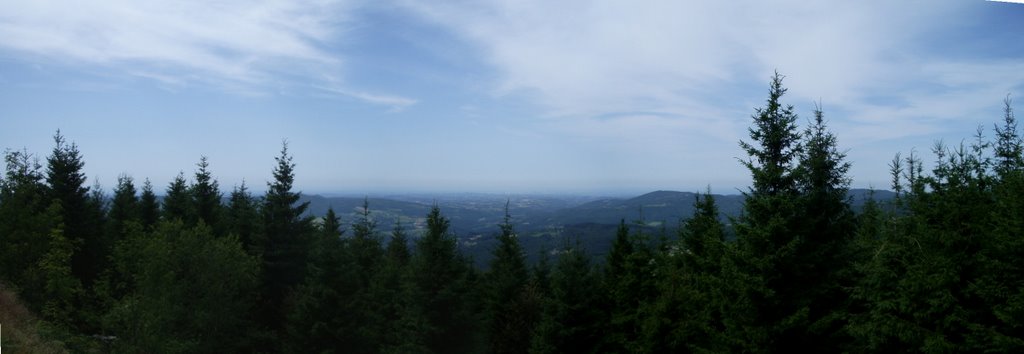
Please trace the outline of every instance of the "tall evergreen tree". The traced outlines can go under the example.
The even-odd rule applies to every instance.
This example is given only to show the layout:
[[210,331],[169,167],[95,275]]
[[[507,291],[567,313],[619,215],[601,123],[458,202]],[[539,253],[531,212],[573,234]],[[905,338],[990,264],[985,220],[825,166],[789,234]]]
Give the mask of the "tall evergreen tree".
[[377,269],[382,256],[382,251],[380,240],[376,234],[376,222],[372,219],[369,208],[368,199],[364,199],[364,203],[352,225],[352,237],[349,241],[348,245],[351,253],[354,258],[360,279],[360,287],[366,288]]
[[843,330],[844,307],[847,303],[847,289],[853,285],[849,247],[855,227],[853,214],[847,194],[850,178],[846,176],[851,164],[844,161],[845,154],[838,151],[836,137],[828,130],[820,106],[814,110],[814,121],[804,134],[804,149],[799,159],[798,186],[801,192],[800,229],[796,230],[800,238],[794,259],[796,272],[795,283],[804,285],[796,297],[787,300],[807,313],[809,326],[803,335],[802,347],[816,351],[837,351],[840,346],[849,341]]
[[[5,154],[6,170],[4,178],[0,179],[0,246],[0,282],[22,289],[20,297],[34,310],[40,311],[46,298],[43,293],[44,285],[38,275],[38,263],[54,246],[50,240],[54,230],[60,225],[63,213],[59,208],[59,202],[48,198],[41,167],[37,160],[25,150],[17,151],[8,150]],[[62,232],[60,237],[67,241]]]
[[725,302],[731,301],[722,291],[721,266],[726,249],[724,227],[719,220],[719,212],[714,199],[709,192],[698,196],[694,203],[694,214],[681,225],[679,241],[669,246],[657,271],[657,297],[644,305],[644,321],[643,352],[711,352],[727,350],[721,337],[723,326],[722,309]]
[[178,219],[184,221],[188,221],[192,213],[191,208],[191,197],[188,191],[188,187],[183,172],[180,172],[169,185],[165,192],[163,203],[163,210],[162,215],[164,220],[171,221]]
[[158,200],[155,194],[151,183],[148,178],[144,182],[139,202],[139,217],[143,227],[147,230],[152,230],[160,218],[160,208]]
[[529,277],[523,252],[509,214],[509,205],[506,201],[504,221],[499,225],[501,232],[498,236],[498,245],[493,251],[489,269],[485,276],[485,302],[491,353],[522,353],[528,350],[532,328],[539,313],[532,313],[527,303],[523,302]]
[[262,309],[264,325],[268,328],[279,331],[283,330],[284,316],[287,310],[285,300],[294,289],[304,280],[311,227],[311,218],[302,216],[309,207],[309,202],[298,203],[300,196],[298,192],[292,191],[294,180],[294,164],[287,148],[287,143],[283,143],[280,157],[275,158],[277,164],[273,170],[274,182],[268,182],[268,189],[264,197],[262,210],[264,240],[265,244],[260,247],[263,252],[263,286]]
[[286,352],[327,352],[341,348],[350,353],[368,353],[376,350],[376,343],[365,333],[376,328],[364,316],[366,304],[356,297],[362,289],[359,283],[359,275],[353,259],[346,248],[345,241],[341,237],[340,220],[330,208],[319,231],[312,240],[306,280],[297,288],[294,297],[294,304],[287,317],[288,340],[284,348]]
[[195,179],[189,190],[195,222],[203,221],[213,229],[214,235],[218,235],[223,231],[220,223],[222,208],[221,201],[222,197],[218,183],[212,176],[209,166],[208,160],[206,156],[202,156],[198,165],[198,169],[195,173]]
[[604,292],[598,275],[581,246],[577,243],[560,251],[555,267],[551,275],[551,291],[550,296],[544,307],[544,312],[531,341],[530,353],[562,353],[569,352],[592,353],[605,351],[602,346],[605,342],[607,316],[602,306],[605,301],[600,295]]
[[733,313],[726,315],[739,319],[749,319],[751,323],[739,324],[732,328],[744,332],[728,334],[732,337],[749,341],[740,346],[771,351],[797,350],[807,325],[807,310],[790,300],[800,298],[799,289],[804,285],[798,282],[797,256],[801,240],[798,233],[800,220],[798,204],[798,175],[795,164],[801,153],[800,135],[795,124],[797,117],[792,106],[784,106],[780,100],[787,90],[782,85],[782,76],[776,72],[772,79],[765,107],[756,109],[749,132],[752,142],[740,142],[741,146],[751,158],[741,162],[752,173],[753,187],[747,193],[743,211],[736,225],[740,256],[736,259],[738,267],[752,282],[740,283],[748,289],[737,289],[737,293],[748,295],[752,306],[746,310],[737,308],[729,311],[754,311],[747,314]]
[[83,171],[84,161],[75,143],[67,143],[59,131],[54,135],[55,146],[47,160],[46,181],[49,187],[48,198],[60,202],[65,233],[65,237],[78,246],[79,251],[72,254],[72,272],[83,284],[91,285],[100,273],[102,260],[106,255],[104,251],[105,246],[97,227],[89,217],[89,187],[84,186],[86,179]]
[[112,240],[119,240],[123,238],[125,225],[130,222],[139,222],[140,216],[139,201],[133,181],[132,177],[122,174],[118,179],[118,183],[116,187],[108,216],[109,222],[107,229],[111,236]]
[[234,188],[230,194],[224,222],[227,233],[237,235],[243,247],[250,255],[257,256],[262,256],[265,242],[261,232],[261,218],[259,201],[249,192],[244,180],[241,185]]
[[455,237],[449,233],[450,221],[440,213],[440,208],[435,205],[428,214],[426,219],[427,227],[424,234],[416,243],[416,250],[410,263],[413,291],[412,298],[414,302],[410,309],[416,315],[412,317],[423,324],[423,328],[419,331],[420,339],[427,349],[434,352],[471,352],[477,344],[476,331],[477,319],[472,311],[474,299],[470,295],[471,286],[469,276],[470,268],[458,249]]
[[997,139],[994,146],[995,164],[995,169],[1000,177],[1004,177],[1012,171],[1016,171],[1024,168],[1024,142],[1019,134],[1017,127],[1017,122],[1014,115],[1012,107],[1012,101],[1008,95],[1004,101],[1004,113],[1002,126],[996,126],[995,129]]

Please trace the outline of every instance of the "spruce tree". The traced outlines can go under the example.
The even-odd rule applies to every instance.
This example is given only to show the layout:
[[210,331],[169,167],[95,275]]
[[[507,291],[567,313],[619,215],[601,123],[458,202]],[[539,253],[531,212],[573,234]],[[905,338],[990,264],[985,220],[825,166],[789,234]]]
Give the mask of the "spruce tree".
[[55,146],[47,159],[46,180],[49,187],[48,199],[59,201],[61,208],[61,219],[64,225],[65,237],[80,248],[72,256],[72,273],[86,286],[91,285],[100,273],[102,260],[106,255],[104,251],[105,247],[97,226],[90,218],[89,201],[89,187],[84,186],[86,179],[83,171],[84,161],[75,143],[67,143],[59,131],[54,136]]
[[227,233],[236,235],[239,239],[243,247],[250,255],[257,256],[262,256],[265,243],[261,230],[262,222],[261,224],[260,204],[258,200],[250,193],[244,181],[243,181],[240,186],[236,186],[231,192],[225,214],[225,227]]
[[550,295],[544,306],[543,314],[531,340],[530,353],[562,353],[571,352],[590,353],[606,351],[602,346],[605,342],[607,316],[602,306],[605,302],[601,295],[605,292],[600,281],[600,275],[595,271],[581,245],[577,244],[560,250],[558,258],[551,275],[551,290]]
[[148,178],[144,182],[139,202],[139,217],[143,227],[147,230],[152,230],[160,218],[160,208],[159,203],[155,194],[151,183]]
[[786,300],[807,313],[808,329],[800,346],[816,351],[835,351],[849,339],[843,332],[843,320],[847,296],[845,289],[852,286],[849,244],[855,228],[854,215],[849,205],[848,190],[850,178],[846,176],[851,164],[844,161],[845,155],[837,149],[836,137],[828,130],[820,106],[815,108],[813,124],[806,129],[803,153],[799,156],[798,175],[798,187],[801,193],[800,228],[796,231],[800,238],[793,261],[796,271],[794,283],[804,284],[795,297]]
[[199,163],[197,164],[198,168],[194,175],[195,179],[193,184],[189,188],[189,192],[191,199],[194,222],[202,221],[213,228],[214,235],[220,235],[222,228],[220,223],[222,208],[221,201],[222,197],[218,183],[212,176],[209,166],[208,160],[206,156],[202,156]]
[[169,185],[165,192],[163,203],[162,214],[163,220],[170,221],[179,220],[188,221],[192,213],[191,208],[191,197],[188,191],[188,187],[183,172],[179,172]]
[[418,331],[419,339],[409,338],[413,343],[420,342],[429,350],[435,352],[471,352],[477,344],[476,331],[477,321],[472,310],[474,300],[471,296],[470,271],[468,264],[457,248],[457,241],[449,231],[450,221],[441,214],[439,207],[435,205],[427,215],[426,222],[427,226],[424,235],[417,240],[415,252],[410,262],[412,293],[411,320],[422,323],[422,328]]
[[262,211],[264,243],[260,248],[263,252],[262,263],[263,277],[262,316],[264,325],[268,328],[279,331],[283,330],[284,317],[287,310],[285,300],[303,280],[305,276],[311,226],[311,220],[303,215],[310,204],[307,202],[299,203],[300,193],[292,191],[294,180],[294,164],[287,148],[287,143],[283,143],[280,157],[274,158],[277,163],[273,171],[274,180],[268,183],[268,189],[264,197]]
[[[798,175],[794,166],[802,151],[800,136],[795,124],[797,117],[792,106],[785,105],[780,101],[786,90],[782,85],[782,76],[776,72],[772,79],[765,107],[757,108],[753,117],[753,126],[748,130],[752,141],[739,143],[751,158],[741,162],[751,173],[753,185],[749,191],[744,193],[746,198],[743,211],[736,223],[739,256],[735,261],[747,281],[733,285],[748,287],[733,290],[750,298],[751,307],[743,309],[737,305],[728,316],[749,321],[734,328],[744,332],[726,334],[738,340],[747,340],[740,346],[771,351],[797,350],[807,325],[806,311],[792,300],[799,298],[802,284],[798,282],[798,252],[801,240],[798,233],[801,215],[798,206]],[[753,313],[734,313],[749,310]]]
[[492,251],[492,258],[489,269],[485,276],[485,300],[490,346],[490,351],[494,353],[522,353],[528,350],[533,323],[538,314],[531,312],[524,302],[527,283],[529,279],[524,255],[508,210],[508,202],[506,202],[503,222],[499,226],[501,232],[498,236],[498,244]]
[[118,184],[115,190],[109,213],[108,212],[109,223],[107,230],[112,240],[118,240],[122,239],[125,232],[126,223],[133,222],[139,223],[140,219],[139,201],[133,181],[132,177],[122,174],[118,179]]

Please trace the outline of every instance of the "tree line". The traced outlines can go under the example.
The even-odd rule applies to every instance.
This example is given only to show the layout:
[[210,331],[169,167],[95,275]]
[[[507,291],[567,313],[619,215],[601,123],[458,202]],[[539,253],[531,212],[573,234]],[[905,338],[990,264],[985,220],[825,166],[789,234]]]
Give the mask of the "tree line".
[[623,219],[606,258],[596,262],[587,256],[579,239],[570,239],[528,265],[507,206],[488,268],[478,270],[460,250],[449,221],[436,204],[425,217],[427,227],[416,233],[403,224],[377,225],[366,202],[355,219],[344,223],[331,208],[321,217],[309,216],[293,185],[296,167],[284,143],[263,196],[254,196],[244,183],[224,196],[206,158],[201,158],[191,179],[180,173],[158,198],[151,183],[121,175],[112,196],[86,184],[83,155],[58,132],[44,164],[26,150],[6,150],[6,173],[0,181],[0,281],[43,319],[39,331],[74,352],[350,352],[354,353],[769,352],[1024,352],[1024,150],[1009,99],[991,141],[980,127],[970,144],[932,146],[933,167],[926,171],[920,154],[898,155],[888,164],[897,198],[891,203],[870,202],[857,214],[847,198],[849,165],[818,105],[808,126],[800,130],[794,107],[783,103],[783,76],[774,74],[765,105],[754,110],[748,139],[740,142],[752,180],[741,215],[723,224],[711,193],[700,194],[676,235],[654,235]]

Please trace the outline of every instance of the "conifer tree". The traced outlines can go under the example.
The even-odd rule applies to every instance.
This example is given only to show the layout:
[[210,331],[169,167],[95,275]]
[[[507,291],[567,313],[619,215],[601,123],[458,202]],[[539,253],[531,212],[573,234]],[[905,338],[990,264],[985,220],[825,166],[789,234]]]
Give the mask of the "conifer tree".
[[488,330],[491,353],[520,353],[528,351],[533,322],[538,314],[530,312],[530,308],[523,301],[529,276],[525,262],[525,258],[509,214],[508,203],[506,201],[504,221],[499,225],[501,232],[498,236],[498,245],[493,251],[489,269],[485,276],[485,302],[488,320]]
[[603,292],[599,274],[593,269],[587,256],[578,243],[574,246],[568,246],[559,252],[558,260],[551,275],[551,289],[550,296],[544,307],[544,312],[531,341],[530,353],[557,353],[574,352],[589,353],[605,351],[602,346],[605,341],[607,316],[602,308],[605,301],[601,296]]
[[72,273],[85,285],[89,287],[99,274],[102,259],[106,256],[102,239],[97,226],[90,218],[89,187],[84,186],[86,179],[83,172],[84,161],[75,143],[67,143],[59,131],[54,136],[55,146],[47,160],[46,181],[49,187],[48,197],[59,202],[61,207],[61,219],[64,225],[65,237],[78,246],[79,251],[72,254]]
[[195,173],[195,179],[193,184],[189,188],[189,192],[191,199],[194,222],[201,221],[211,226],[214,231],[214,235],[219,235],[222,228],[220,224],[222,204],[221,203],[222,195],[219,189],[218,183],[212,176],[209,166],[208,160],[206,156],[202,156],[198,165],[198,169]]
[[139,202],[133,180],[130,176],[122,174],[118,179],[118,183],[116,187],[108,216],[109,220],[109,224],[107,230],[112,240],[116,241],[122,239],[125,231],[124,228],[128,222],[140,222],[140,213]]
[[1004,177],[1012,171],[1018,171],[1024,167],[1024,142],[1019,134],[1017,127],[1017,122],[1014,115],[1012,107],[1012,101],[1008,95],[1004,101],[1004,113],[1002,126],[996,126],[995,129],[997,139],[994,146],[995,164],[995,170],[1000,177]]
[[285,300],[297,285],[302,283],[306,273],[307,253],[310,241],[311,219],[303,216],[310,203],[306,202],[299,203],[300,193],[292,191],[294,180],[294,164],[287,148],[287,143],[283,143],[280,157],[275,158],[277,164],[273,171],[274,180],[268,183],[268,189],[263,201],[262,214],[264,240],[265,244],[259,247],[263,252],[263,291],[262,304],[263,324],[273,330],[282,331],[286,311]]
[[[782,87],[782,76],[776,72],[772,79],[765,107],[756,109],[749,132],[752,142],[740,142],[741,146],[751,158],[741,162],[752,173],[753,187],[747,192],[743,212],[736,224],[739,257],[735,261],[749,282],[737,283],[748,288],[733,290],[748,297],[752,306],[744,310],[737,308],[729,311],[754,311],[746,314],[732,313],[726,315],[738,319],[747,319],[750,323],[736,325],[745,333],[726,334],[734,338],[750,340],[743,347],[762,348],[769,351],[781,351],[796,350],[807,326],[806,309],[791,300],[800,298],[799,289],[804,285],[798,282],[797,256],[801,240],[799,236],[800,212],[798,206],[798,173],[795,165],[802,151],[800,136],[795,124],[797,117],[792,106],[782,104],[781,99],[787,90]],[[758,342],[770,338],[772,342]],[[753,330],[762,333],[748,333]]]
[[249,192],[244,180],[240,186],[236,186],[230,194],[227,209],[225,213],[225,227],[227,233],[236,235],[239,239],[244,248],[250,255],[257,256],[262,256],[265,242],[261,232],[260,202]]
[[414,342],[421,341],[428,350],[435,352],[470,352],[477,343],[476,332],[477,321],[472,311],[474,299],[470,297],[470,268],[458,249],[455,237],[449,233],[450,221],[441,214],[439,207],[435,205],[428,214],[426,219],[427,227],[424,234],[416,243],[416,249],[410,264],[413,303],[410,309],[413,313],[412,320],[421,321],[423,327],[419,332],[420,340],[409,339]]
[[698,195],[694,203],[694,214],[681,224],[679,241],[668,248],[658,269],[657,296],[645,304],[643,352],[676,352],[725,351],[722,340],[723,320],[721,310],[725,302],[731,301],[722,291],[723,282],[721,278],[722,264],[726,249],[724,227],[719,220],[719,211],[709,191],[702,195]]
[[172,221],[176,219],[184,221],[188,221],[192,213],[191,208],[191,197],[188,192],[188,187],[183,172],[180,172],[169,185],[165,192],[163,203],[162,214],[163,220]]
[[151,183],[148,178],[144,182],[139,202],[139,216],[141,223],[145,230],[152,230],[160,218],[160,208],[159,203],[155,194]]
[[288,352],[322,352],[344,347],[346,352],[357,353],[373,352],[377,344],[364,332],[375,329],[372,324],[360,315],[366,314],[365,303],[360,302],[357,297],[360,291],[366,290],[359,285],[359,275],[353,258],[346,248],[346,242],[341,237],[340,220],[330,208],[319,231],[312,241],[306,280],[295,290],[294,303],[287,317],[288,340],[283,348]]
[[800,229],[794,231],[800,235],[793,266],[796,271],[795,284],[804,284],[795,298],[787,299],[797,307],[806,309],[809,327],[800,346],[815,351],[835,351],[848,340],[843,331],[843,320],[847,296],[845,289],[851,287],[849,243],[854,231],[854,216],[847,196],[850,180],[847,174],[851,164],[844,161],[845,154],[838,151],[836,137],[828,130],[820,106],[814,110],[814,121],[804,134],[804,149],[799,159],[798,174],[798,185],[801,192]]
[[237,239],[232,237],[213,237],[208,226],[187,227],[179,220],[171,222],[161,222],[152,233],[135,232],[117,247],[114,258],[120,269],[132,282],[132,291],[104,316],[108,327],[118,339],[114,343],[114,352],[236,352],[245,350],[246,342],[252,331],[247,321],[256,294],[258,262],[243,251]]
[[352,225],[353,235],[348,244],[351,253],[354,258],[360,279],[360,286],[365,289],[369,284],[370,279],[377,270],[383,251],[381,247],[380,240],[376,234],[376,223],[371,217],[369,208],[368,199],[364,199],[364,203],[356,219]]
[[[28,151],[7,150],[5,154],[6,171],[3,179],[0,179],[0,246],[0,280],[10,285],[26,287],[25,273],[33,267],[47,250],[50,230],[59,223],[62,213],[50,216],[47,212],[53,202],[49,199],[40,164]],[[37,298],[33,298],[34,290],[24,289],[20,297],[32,307],[38,308]]]

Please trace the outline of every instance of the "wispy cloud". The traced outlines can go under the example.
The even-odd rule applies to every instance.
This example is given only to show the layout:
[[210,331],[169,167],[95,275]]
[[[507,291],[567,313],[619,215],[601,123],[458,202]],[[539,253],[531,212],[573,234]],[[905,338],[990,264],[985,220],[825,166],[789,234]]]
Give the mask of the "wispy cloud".
[[[1020,65],[1012,62],[977,61],[964,56],[959,61],[946,59],[934,45],[940,33],[969,20],[973,5],[960,1],[826,1],[820,2],[792,1],[772,2],[748,1],[689,2],[681,1],[622,2],[616,1],[514,1],[404,2],[405,7],[416,15],[448,29],[477,45],[488,62],[501,73],[492,88],[496,94],[519,94],[535,98],[552,117],[575,117],[580,131],[586,135],[610,125],[594,117],[650,112],[662,118],[638,115],[636,119],[621,118],[645,128],[663,128],[667,118],[693,122],[710,119],[746,119],[752,106],[760,104],[769,73],[776,69],[787,75],[788,101],[809,111],[811,103],[821,98],[844,114],[843,120],[873,121],[877,119],[904,120],[895,124],[925,128],[886,131],[886,138],[932,133],[952,114],[970,115],[984,109],[991,102],[975,98],[1006,90],[1021,82]],[[687,127],[719,135],[722,125],[704,122]],[[957,102],[958,109],[939,111],[933,104],[945,101]],[[878,105],[879,100],[907,102],[904,106]],[[740,116],[713,116],[744,111]],[[871,134],[848,137],[863,139]]]
[[[0,48],[36,59],[55,60],[64,64],[100,66],[126,75],[154,80],[162,84],[177,87],[196,84],[216,86],[242,92],[270,91],[265,87],[295,85],[318,81],[323,72],[340,72],[345,59],[330,48],[345,40],[356,3],[344,0],[290,1],[284,0],[168,1],[142,1],[120,0],[73,2],[41,0],[37,1],[0,2]],[[382,96],[362,96],[363,101],[391,106],[401,103]]]

